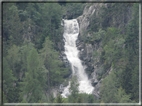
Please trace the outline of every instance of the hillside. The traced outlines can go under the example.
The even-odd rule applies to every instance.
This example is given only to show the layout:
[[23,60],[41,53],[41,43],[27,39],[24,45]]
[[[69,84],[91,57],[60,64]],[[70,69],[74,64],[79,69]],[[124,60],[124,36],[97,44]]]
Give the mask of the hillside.
[[[3,85],[3,99],[4,103],[138,103],[139,101],[139,3],[24,3],[16,2],[10,3],[4,2],[2,5],[2,46],[3,77],[2,81]],[[94,89],[93,94],[79,93],[77,79],[73,74],[71,63],[68,59],[64,51],[66,50],[64,46],[66,42],[63,34],[65,30],[65,21],[62,19],[68,20],[77,19],[79,26],[79,34],[76,43],[77,48],[79,51],[78,55],[86,74]],[[66,98],[62,97],[63,88],[67,86],[69,81],[71,82],[70,90],[71,94]],[[76,66],[73,70],[77,70]]]

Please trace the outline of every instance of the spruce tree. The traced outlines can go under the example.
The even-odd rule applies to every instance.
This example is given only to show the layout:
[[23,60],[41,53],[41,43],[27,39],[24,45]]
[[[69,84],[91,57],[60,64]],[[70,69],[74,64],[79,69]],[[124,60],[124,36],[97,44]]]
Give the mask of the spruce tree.
[[43,93],[43,87],[44,89],[43,85],[45,84],[44,81],[45,83],[44,77],[44,73],[40,66],[39,56],[35,48],[32,47],[27,57],[27,72],[25,73],[25,77],[21,85],[21,89],[22,91],[21,95],[23,102],[37,102],[41,100]]

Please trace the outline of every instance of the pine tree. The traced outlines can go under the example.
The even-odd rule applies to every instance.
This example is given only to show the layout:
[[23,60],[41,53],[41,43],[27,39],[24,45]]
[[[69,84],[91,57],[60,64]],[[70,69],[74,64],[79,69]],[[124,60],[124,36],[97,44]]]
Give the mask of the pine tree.
[[127,95],[124,90],[124,88],[123,90],[121,86],[120,89],[119,87],[117,92],[116,92],[114,97],[117,99],[117,103],[130,103],[131,102],[130,97],[130,95]]
[[[68,102],[74,103],[81,102],[80,99],[82,99],[78,97],[79,92],[78,88],[79,84],[78,83],[77,78],[78,77],[74,76],[71,81],[71,85],[69,91],[70,89],[71,94],[72,95],[70,95],[68,100],[70,101]],[[77,100],[77,98],[78,98],[78,99]]]
[[101,93],[100,91],[101,96],[101,100],[106,103],[116,103],[117,101],[117,100],[114,96],[117,91],[118,84],[116,83],[118,83],[116,77],[115,73],[113,72],[111,72],[110,75],[109,75],[105,78],[104,79],[102,83],[102,85],[100,89]]
[[21,96],[23,101],[28,102],[37,102],[41,100],[43,93],[44,95],[43,91],[44,87],[43,87],[45,84],[44,73],[40,66],[39,56],[35,48],[32,47],[27,57],[27,72],[25,73],[25,77],[21,85],[21,89],[22,91]]
[[16,90],[15,92],[16,88],[15,83],[16,79],[13,74],[11,69],[10,69],[7,61],[6,58],[3,58],[3,92],[5,96],[4,95],[4,100],[6,100],[8,102],[17,102],[17,97],[14,96],[16,96],[16,92],[15,94]]
[[3,32],[4,40],[10,40],[8,41],[12,44],[18,45],[21,45],[23,41],[22,36],[22,22],[21,24],[18,12],[18,9],[16,5],[14,4],[16,3],[4,3],[3,6],[3,11],[4,9],[3,14],[3,27],[4,25]]
[[56,99],[56,103],[63,103],[64,102],[62,97],[61,94],[58,94]]
[[53,44],[49,38],[46,38],[45,42],[43,46],[43,48],[40,52],[41,57],[43,61],[43,63],[45,67],[48,71],[47,76],[48,74],[48,84],[50,87],[56,85],[60,84],[63,80],[64,75],[66,75],[68,71],[66,70],[68,69],[63,68],[63,63],[59,59],[58,55],[59,57],[59,53],[55,50],[53,48]]

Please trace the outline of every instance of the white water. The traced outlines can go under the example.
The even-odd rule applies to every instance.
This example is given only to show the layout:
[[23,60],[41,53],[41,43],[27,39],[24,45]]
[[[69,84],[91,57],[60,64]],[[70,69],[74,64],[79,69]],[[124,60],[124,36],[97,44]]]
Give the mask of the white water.
[[[64,32],[63,36],[65,40],[64,43],[65,41],[64,49],[65,47],[65,51],[64,53],[66,54],[67,58],[71,65],[72,69],[72,74],[73,76],[76,75],[78,79],[79,86],[78,88],[80,93],[85,93],[90,94],[92,93],[94,89],[91,84],[91,83],[88,78],[80,59],[79,59],[78,55],[79,51],[76,46],[76,40],[78,39],[79,31],[79,27],[78,23],[76,19],[71,19],[73,20],[64,20]],[[70,81],[69,84],[66,88],[65,86],[63,93],[61,94],[63,97],[67,97],[70,93],[69,91],[70,85]]]

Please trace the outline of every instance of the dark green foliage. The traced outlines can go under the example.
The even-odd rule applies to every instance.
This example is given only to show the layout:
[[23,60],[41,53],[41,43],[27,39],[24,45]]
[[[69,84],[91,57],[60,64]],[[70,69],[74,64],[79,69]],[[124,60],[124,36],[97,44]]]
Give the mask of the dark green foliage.
[[55,102],[58,103],[63,103],[64,101],[61,95],[59,94],[58,94],[56,99]]
[[[64,76],[68,75],[68,69],[64,68],[64,65],[60,59],[59,60],[58,44],[62,39],[62,29],[60,24],[62,17],[62,11],[61,6],[57,3],[20,3],[3,3],[3,31],[3,82],[4,92],[3,90],[4,97],[4,101],[9,103],[14,102],[42,102],[49,101],[48,95],[53,95],[51,94],[46,94],[51,90],[50,88],[58,85],[64,81]],[[52,102],[55,100],[51,100]]]
[[7,98],[6,100],[6,96],[3,91],[3,103],[8,103]]
[[[101,51],[95,50],[94,51],[93,55],[94,57],[92,61],[100,60],[99,61],[99,63],[97,71],[98,79],[105,78],[102,82],[101,93],[101,102],[105,102],[103,103],[110,102],[118,103],[131,102],[138,102],[139,98],[139,52],[139,34],[139,29],[138,31],[139,25],[138,20],[139,17],[138,4],[126,3],[109,3],[105,6],[101,8],[100,9],[100,13],[96,14],[93,15],[90,20],[91,20],[88,30],[91,36],[88,38],[84,36],[84,37],[81,38],[94,46],[96,46],[96,44],[100,44]],[[111,72],[108,71],[111,70]]]
[[104,30],[105,29],[109,27],[118,27],[116,28],[121,29],[121,33],[125,33],[126,29],[125,29],[127,24],[129,21],[131,17],[131,12],[133,4],[131,3],[105,3],[105,5],[103,5],[100,9],[99,7],[99,12],[94,13],[92,17],[91,16],[90,21],[91,21],[88,30],[97,32],[100,28]]
[[43,49],[39,52],[41,52],[41,58],[45,67],[48,71],[48,84],[49,86],[53,86],[54,84],[54,86],[59,84],[63,81],[63,77],[67,74],[68,74],[68,70],[67,69],[63,67],[63,63],[60,61],[58,56],[59,56],[58,52],[54,49],[53,48],[53,42],[50,41],[49,38],[46,38],[45,42],[43,46]]
[[79,94],[78,87],[79,86],[76,76],[74,76],[71,81],[70,84],[71,82],[70,89],[71,95],[69,95],[67,99],[64,100],[65,104],[66,102],[69,103],[92,103],[97,102],[97,100],[92,94],[80,93]]
[[[133,17],[129,24],[128,23],[127,32],[126,34],[128,35],[126,38],[126,48],[128,55],[127,54],[128,60],[129,61],[126,68],[126,70],[122,73],[127,76],[123,77],[124,82],[122,86],[126,89],[127,89],[126,93],[131,93],[132,95],[132,97],[130,97],[138,102],[139,92],[138,94],[139,90],[138,91],[139,87],[139,67],[138,69],[139,65],[139,52],[138,54],[139,48],[139,32],[138,27],[139,29],[138,17],[139,19],[138,14],[138,4],[134,4],[133,9]],[[130,83],[127,83],[128,82]]]
[[82,93],[78,93],[75,97],[72,95],[71,94],[68,98],[68,103],[95,103],[98,101],[94,99],[96,98],[91,94]]
[[3,39],[7,41],[8,39],[9,41],[8,43],[16,44],[17,45],[21,45],[23,41],[24,40],[20,38],[22,38],[22,22],[21,24],[20,19],[18,14],[18,10],[14,3],[4,3],[3,6],[3,11],[4,9],[3,14]]
[[[60,24],[62,17],[62,11],[61,6],[57,3],[16,3],[16,6],[14,5],[17,9],[18,6],[17,14],[19,15],[19,20],[21,21],[22,25],[18,25],[23,28],[21,32],[21,36],[22,36],[24,40],[29,40],[33,42],[31,43],[34,43],[36,48],[41,49],[42,47],[43,42],[44,42],[46,37],[49,36],[54,42],[55,43],[54,46],[58,46],[57,45],[56,43],[60,41],[62,39],[61,32],[61,28]],[[6,3],[5,5],[7,5]]]
[[77,101],[78,103],[77,98],[79,93],[78,89],[79,83],[78,85],[77,77],[75,75],[72,79],[70,88],[71,96],[68,97],[70,102],[76,103]]
[[8,64],[8,60],[7,62],[6,58],[3,58],[3,66],[4,64],[3,68],[4,66],[3,71],[4,69],[3,76],[3,88],[4,92],[3,90],[4,98],[4,102],[16,102],[18,98],[15,96],[17,96],[16,93],[13,92],[16,92],[16,84],[15,86],[16,82],[15,84],[16,79],[13,74],[11,69],[10,68]]
[[[43,70],[40,69],[39,57],[37,52],[31,45],[31,50],[30,50],[28,55],[27,58],[27,72],[25,73],[25,77],[22,83],[21,87],[21,91],[22,91],[21,95],[23,98],[24,102],[37,102],[41,99],[43,90],[44,87],[43,87],[45,83]],[[25,95],[26,97],[26,98],[24,97]]]
[[84,6],[85,6],[84,3],[65,3],[67,4],[63,7],[64,11],[64,17],[63,18],[71,19],[76,18],[81,15],[82,15]]
[[124,103],[128,102],[127,103],[131,102],[130,97],[130,96],[125,93],[124,88],[123,90],[120,86],[120,82],[118,82],[118,78],[114,72],[111,72],[110,75],[109,75],[104,79],[101,89],[101,101],[102,101],[106,103],[111,103],[109,102],[114,103]]
[[14,72],[13,73],[16,77],[16,78],[20,77],[18,76],[20,71],[19,71],[21,67],[20,63],[21,63],[20,55],[19,50],[20,50],[18,46],[14,45],[11,45],[11,49],[10,47],[7,52],[8,52],[8,54],[6,58],[7,58],[10,69]]
[[138,50],[139,48],[139,39],[138,32],[139,34],[138,17],[138,4],[126,3],[111,3],[107,4],[107,7],[102,7],[100,12],[98,14],[94,14],[90,19],[90,24],[87,29],[91,36],[86,38],[86,33],[84,33],[84,36],[81,36],[81,40],[92,45],[101,44],[101,51],[93,51],[93,63],[97,57],[99,61],[98,69],[97,74],[98,79],[105,78],[102,82],[101,90],[100,94],[101,96],[100,100],[95,99],[94,95],[82,94],[79,93],[76,78],[73,79],[71,83],[71,89],[70,87],[71,95],[67,98],[62,98],[60,94],[55,98],[54,98],[52,93],[50,92],[52,88],[59,86],[63,82],[65,77],[69,74],[69,70],[65,68],[63,63],[59,57],[59,44],[63,38],[62,36],[63,30],[60,24],[62,18],[69,18],[67,19],[75,18],[82,14],[85,4],[79,3],[67,3],[63,4],[53,3],[15,3],[3,3],[2,6],[2,19],[3,55],[3,95],[3,99],[5,103],[20,102],[40,102],[73,103],[80,103],[109,102],[118,103],[139,102],[139,62],[138,64],[139,54]]

